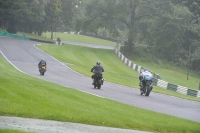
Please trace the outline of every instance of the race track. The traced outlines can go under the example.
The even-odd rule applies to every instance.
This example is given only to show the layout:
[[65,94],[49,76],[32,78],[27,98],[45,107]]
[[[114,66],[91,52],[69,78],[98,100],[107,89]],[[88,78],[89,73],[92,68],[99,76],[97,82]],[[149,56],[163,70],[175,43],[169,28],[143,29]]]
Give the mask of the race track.
[[[54,58],[38,49],[34,45],[38,44],[38,42],[29,41],[10,38],[0,37],[0,49],[3,54],[15,67],[24,72],[33,76],[57,83],[61,85],[76,89],[85,92],[95,95],[113,100],[133,106],[161,113],[166,114],[177,117],[187,119],[193,121],[200,122],[200,103],[198,102],[191,101],[161,94],[154,93],[152,92],[149,97],[141,96],[139,90],[132,88],[111,83],[105,81],[101,89],[94,89],[92,85],[92,79],[76,72],[72,70]],[[47,62],[47,71],[44,76],[40,76],[38,70],[37,65],[39,61],[43,56]],[[77,45],[81,45],[81,43],[72,43]],[[97,48],[101,46],[93,45]],[[108,47],[110,50],[111,48],[109,45]],[[88,46],[85,43],[84,46]],[[107,48],[104,45],[103,48]]]

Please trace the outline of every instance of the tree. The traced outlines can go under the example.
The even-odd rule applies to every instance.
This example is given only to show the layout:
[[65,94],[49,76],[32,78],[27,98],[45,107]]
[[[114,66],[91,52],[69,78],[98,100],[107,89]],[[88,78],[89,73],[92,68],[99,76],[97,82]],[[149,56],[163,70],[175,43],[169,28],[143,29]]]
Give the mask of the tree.
[[3,26],[5,27],[8,32],[15,33],[17,32],[17,26],[21,23],[23,22],[23,13],[24,15],[27,11],[26,6],[27,8],[26,3],[27,5],[26,0],[14,0],[16,1],[8,0],[1,0],[0,3],[0,7],[1,7],[0,11],[1,19],[0,21],[3,22]]
[[32,31],[36,32],[40,34],[42,33],[44,17],[45,13],[44,12],[44,0],[18,0],[14,1],[10,0],[1,0],[0,3],[0,16],[1,27],[5,27],[6,28],[8,32],[15,33],[19,30],[22,31],[31,33]]
[[165,2],[165,4],[161,4],[168,8],[167,10],[160,11],[160,12],[159,16],[155,18],[156,20],[154,26],[154,27],[151,31],[151,38],[150,40],[152,44],[153,42],[155,46],[156,54],[160,57],[167,59],[167,60],[177,62],[181,57],[181,51],[183,51],[183,43],[184,35],[185,31],[189,28],[188,23],[190,22],[192,15],[191,13],[186,7],[182,6],[175,6],[170,2]]
[[189,10],[193,13],[195,18],[198,19],[200,12],[200,1],[198,0],[172,0],[173,3],[177,5],[183,5],[187,7],[188,7]]
[[83,19],[82,30],[85,31],[93,32],[95,33],[100,27],[108,29],[109,32],[117,34],[116,25],[121,24],[125,25],[127,30],[128,30],[127,45],[126,46],[129,53],[132,53],[132,51],[134,47],[134,42],[137,36],[138,35],[135,36],[137,30],[139,34],[140,30],[136,26],[142,19],[146,18],[150,18],[155,13],[154,8],[154,4],[158,1],[154,0],[150,1],[146,0],[102,0],[100,1],[96,0],[88,0],[85,2],[84,21]]
[[4,29],[5,17],[5,12],[4,14],[5,10],[5,6],[4,8],[5,5],[6,0],[5,2],[5,0],[0,0],[0,27],[3,27]]
[[62,0],[62,12],[60,17],[61,23],[63,25],[59,26],[60,30],[68,30],[72,29],[74,25],[73,20],[73,19],[77,12],[76,11],[76,6],[78,6],[81,1],[77,0]]
[[[191,54],[191,61],[189,56],[188,59],[189,58],[192,69],[200,71],[200,57],[198,53],[199,53],[200,43],[200,24],[199,26],[200,20],[199,16],[200,12],[200,1],[198,0],[173,0],[172,2],[175,4],[179,5],[183,5],[187,7],[193,15],[191,20],[190,21],[189,25],[188,23],[189,28],[184,32],[183,43],[184,50],[190,53],[189,55]],[[190,48],[191,50],[191,51],[189,50]]]
[[60,15],[62,11],[62,5],[61,7],[62,3],[61,0],[50,0],[47,4],[47,6],[45,8],[45,12],[46,14],[45,19],[46,23],[48,26],[48,28],[51,32],[51,39],[53,39],[53,32],[55,28],[56,24],[58,24],[60,17]]
[[45,4],[44,6],[44,2],[43,0],[37,1],[39,0],[28,0],[27,3],[27,7],[26,5],[27,10],[25,14],[23,14],[24,18],[22,23],[20,23],[18,30],[19,30],[30,33],[35,32],[35,34],[41,35],[45,27],[44,24],[44,19],[45,15],[44,8]]

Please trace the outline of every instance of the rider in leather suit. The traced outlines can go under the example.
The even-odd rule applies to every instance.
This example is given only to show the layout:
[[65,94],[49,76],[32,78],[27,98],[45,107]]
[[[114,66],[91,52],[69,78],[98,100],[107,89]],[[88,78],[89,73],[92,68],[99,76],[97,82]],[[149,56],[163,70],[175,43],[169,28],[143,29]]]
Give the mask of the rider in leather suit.
[[94,81],[95,75],[100,74],[103,80],[102,72],[104,72],[104,69],[101,65],[99,61],[98,61],[95,66],[91,69],[91,72],[94,72],[94,75],[92,75],[93,83],[91,84],[94,84]]

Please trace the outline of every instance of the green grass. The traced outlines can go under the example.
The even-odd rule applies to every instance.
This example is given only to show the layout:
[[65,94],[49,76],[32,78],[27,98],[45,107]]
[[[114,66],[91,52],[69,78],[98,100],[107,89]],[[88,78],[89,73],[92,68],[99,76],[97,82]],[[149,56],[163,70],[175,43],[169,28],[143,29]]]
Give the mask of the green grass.
[[[136,88],[139,88],[138,83],[139,85],[139,78],[138,80],[139,73],[133,70],[127,66],[115,55],[113,50],[98,49],[79,46],[67,45],[58,46],[54,45],[40,45],[39,48],[55,57],[56,58],[61,61],[70,64],[74,64],[72,65],[68,65],[68,66],[77,71],[87,76],[91,76],[92,74],[90,71],[96,62],[96,61],[100,61],[103,66],[105,70],[104,75],[105,80],[111,82]],[[181,94],[168,90],[157,87],[154,87],[153,91],[156,92],[171,95],[178,97],[196,101],[200,102],[200,98],[198,98]],[[192,87],[193,82],[192,80],[187,81],[190,82],[190,83]]]
[[33,132],[28,132],[16,130],[2,129],[0,129],[0,133],[31,133]]
[[[70,34],[58,32],[54,32],[53,37],[54,35],[54,39],[57,39],[55,38],[60,37],[62,42],[63,39],[63,41],[66,40],[64,41],[79,42],[84,43],[95,44],[110,45],[114,46],[115,45],[117,44],[114,42],[101,39],[91,37],[87,36],[74,34]],[[45,32],[47,33],[43,33],[42,36],[47,38],[51,38],[51,33],[49,32]]]
[[[0,115],[7,116],[14,116],[32,118],[37,118],[51,120],[80,123],[103,126],[115,127],[120,128],[133,129],[156,132],[167,133],[165,132],[176,133],[178,132],[183,133],[196,133],[200,132],[200,123],[194,122],[187,120],[182,119],[171,116],[158,113],[130,106],[123,104],[110,100],[101,98],[72,89],[68,88],[62,86],[29,76],[18,71],[0,56],[0,99]],[[48,46],[44,45],[43,48]]]

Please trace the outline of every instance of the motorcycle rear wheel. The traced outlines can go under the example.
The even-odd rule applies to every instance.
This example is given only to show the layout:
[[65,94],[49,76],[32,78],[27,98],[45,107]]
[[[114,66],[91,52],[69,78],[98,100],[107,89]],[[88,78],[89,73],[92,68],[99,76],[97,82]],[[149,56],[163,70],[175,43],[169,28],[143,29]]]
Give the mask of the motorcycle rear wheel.
[[150,86],[146,86],[145,89],[145,96],[149,96],[151,89],[151,87]]
[[97,88],[100,89],[101,88],[101,84],[99,84]]
[[42,71],[41,70],[40,75],[44,75],[44,73],[46,72]]

